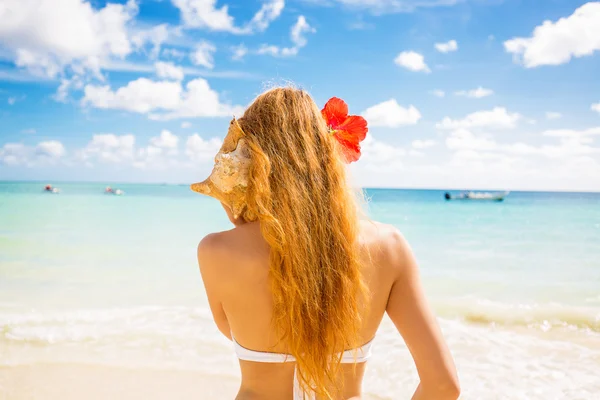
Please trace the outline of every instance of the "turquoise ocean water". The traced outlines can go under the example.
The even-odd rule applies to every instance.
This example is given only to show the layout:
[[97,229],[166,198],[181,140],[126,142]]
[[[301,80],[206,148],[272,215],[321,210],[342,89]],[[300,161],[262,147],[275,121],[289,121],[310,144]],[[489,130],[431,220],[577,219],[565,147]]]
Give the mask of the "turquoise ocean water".
[[[124,196],[105,195],[103,183],[62,183],[60,195],[44,193],[42,183],[0,183],[0,368],[39,363],[73,363],[141,367],[159,366],[215,376],[215,381],[239,376],[228,342],[219,336],[210,317],[194,255],[197,243],[207,233],[231,227],[217,201],[191,192],[187,186],[119,184]],[[600,392],[600,226],[600,194],[512,192],[504,202],[445,202],[442,191],[367,189],[369,215],[376,220],[396,225],[411,243],[421,267],[425,287],[456,358],[466,399],[584,399]],[[408,398],[417,380],[408,352],[388,321],[383,322],[365,384],[365,391],[378,399]]]

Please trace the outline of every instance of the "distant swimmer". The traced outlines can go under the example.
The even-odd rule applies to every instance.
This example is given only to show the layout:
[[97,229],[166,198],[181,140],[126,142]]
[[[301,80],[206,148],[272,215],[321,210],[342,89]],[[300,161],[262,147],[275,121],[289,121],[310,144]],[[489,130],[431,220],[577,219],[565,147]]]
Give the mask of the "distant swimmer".
[[109,186],[105,188],[105,194],[113,194],[114,192],[114,190]]

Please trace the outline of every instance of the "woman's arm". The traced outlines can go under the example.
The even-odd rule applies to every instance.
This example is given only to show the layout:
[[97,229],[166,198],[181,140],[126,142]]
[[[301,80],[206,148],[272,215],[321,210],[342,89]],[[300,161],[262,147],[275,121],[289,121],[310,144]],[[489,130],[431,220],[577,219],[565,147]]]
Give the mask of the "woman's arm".
[[207,236],[199,243],[197,251],[197,257],[203,282],[211,311],[215,322],[218,328],[225,336],[231,340],[231,330],[221,301],[224,290],[224,285],[222,275],[224,262],[219,256],[219,248],[222,248],[218,234],[212,234]]
[[433,399],[438,400],[454,400],[459,397],[460,391],[456,369],[452,357],[443,337],[434,315],[425,298],[416,261],[408,244],[399,232],[395,230],[390,248],[393,252],[391,256],[392,267],[397,274],[389,297],[386,311],[404,339],[415,362],[420,379],[420,383],[412,399],[417,400]]

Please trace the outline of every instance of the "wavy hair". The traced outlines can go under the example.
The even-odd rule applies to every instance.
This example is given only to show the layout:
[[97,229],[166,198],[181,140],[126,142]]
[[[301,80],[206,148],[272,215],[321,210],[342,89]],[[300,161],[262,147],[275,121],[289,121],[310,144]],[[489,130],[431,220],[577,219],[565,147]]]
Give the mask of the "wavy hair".
[[297,374],[302,387],[326,399],[333,399],[340,390],[337,376],[341,363],[340,352],[360,346],[361,308],[365,303],[366,290],[361,272],[358,243],[359,225],[359,207],[346,176],[346,170],[335,140],[329,132],[320,111],[308,93],[294,88],[274,88],[258,96],[238,121],[249,146],[252,159],[247,196],[247,216],[259,219],[262,235],[270,246],[270,280],[273,298],[273,326],[288,350],[296,359]]

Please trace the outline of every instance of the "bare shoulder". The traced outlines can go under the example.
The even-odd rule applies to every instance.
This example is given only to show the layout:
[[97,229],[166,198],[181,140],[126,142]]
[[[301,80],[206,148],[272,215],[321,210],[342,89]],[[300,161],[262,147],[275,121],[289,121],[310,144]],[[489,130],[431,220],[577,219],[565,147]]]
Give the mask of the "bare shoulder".
[[200,242],[197,249],[198,262],[203,276],[205,276],[214,281],[215,279],[225,281],[235,278],[244,268],[250,262],[257,258],[257,252],[264,249],[263,242],[259,227],[253,223],[248,224],[229,230],[220,232],[212,233],[204,237]]
[[382,267],[389,268],[397,273],[402,271],[412,259],[412,251],[403,234],[395,226],[374,221],[367,221],[362,223],[361,230],[362,243],[367,247],[370,255],[375,262]]
[[228,231],[220,232],[212,233],[204,237],[199,243],[197,249],[197,256],[198,262],[203,279],[205,283],[215,284],[221,280],[222,270],[221,266],[226,264],[227,248],[230,241]]

